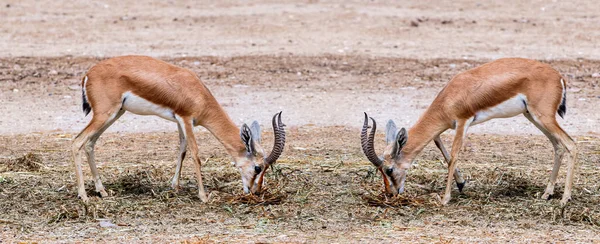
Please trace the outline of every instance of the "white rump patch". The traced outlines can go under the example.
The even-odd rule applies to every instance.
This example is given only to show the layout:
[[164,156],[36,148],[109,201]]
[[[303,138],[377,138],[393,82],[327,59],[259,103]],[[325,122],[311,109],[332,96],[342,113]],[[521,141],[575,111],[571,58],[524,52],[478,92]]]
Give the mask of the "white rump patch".
[[[561,81],[562,91],[562,99],[561,101],[565,99],[566,95],[566,90],[564,81],[561,77],[560,83]],[[560,104],[559,105],[560,107]]]
[[480,111],[475,114],[474,120],[471,125],[478,124],[494,118],[507,118],[515,116],[523,113],[527,111],[526,105],[527,101],[526,95],[519,94],[495,106]]
[[84,78],[82,88],[84,96],[88,97],[87,96],[87,92],[86,90],[87,88],[88,76],[86,75]]
[[173,110],[153,103],[130,92],[127,92],[122,95],[123,104],[122,108],[125,110],[135,114],[142,115],[155,115],[170,121],[176,122],[176,119],[172,116],[174,116]]

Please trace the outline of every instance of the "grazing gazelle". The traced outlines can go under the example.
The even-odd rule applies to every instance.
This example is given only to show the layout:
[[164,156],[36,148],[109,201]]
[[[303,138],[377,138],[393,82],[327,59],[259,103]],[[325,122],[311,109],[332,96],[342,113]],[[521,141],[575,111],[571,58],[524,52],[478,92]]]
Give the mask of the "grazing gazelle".
[[102,61],[88,71],[82,82],[83,111],[86,115],[93,110],[93,117],[87,126],[74,138],[72,146],[78,189],[78,196],[84,201],[88,200],[84,186],[84,178],[82,172],[80,151],[83,146],[93,176],[96,190],[103,197],[108,196],[100,180],[94,160],[94,146],[100,135],[118,119],[126,111],[141,115],[154,115],[177,123],[179,132],[180,148],[175,174],[172,180],[172,187],[178,190],[182,162],[185,157],[188,144],[193,157],[198,184],[199,198],[205,203],[208,199],[202,182],[201,171],[201,162],[198,156],[198,148],[193,132],[193,127],[199,125],[205,127],[221,142],[239,170],[242,178],[244,192],[260,192],[264,174],[269,166],[275,162],[282,153],[285,142],[285,132],[281,118],[281,111],[272,118],[275,142],[272,151],[267,158],[260,144],[260,128],[256,120],[249,128],[245,123],[239,130],[208,89],[193,72],[150,57],[138,56],[123,56]]
[[[465,183],[456,165],[458,155],[469,127],[494,118],[507,118],[522,114],[549,138],[554,148],[554,165],[549,181],[542,198],[547,200],[553,193],[558,172],[565,152],[569,153],[567,173],[565,187],[561,202],[564,206],[571,198],[571,194],[577,154],[576,142],[558,125],[555,114],[563,117],[566,111],[566,81],[557,71],[548,65],[537,61],[518,58],[508,58],[497,60],[480,66],[457,75],[444,87],[414,126],[407,131],[403,128],[398,131],[393,121],[389,121],[385,132],[387,145],[382,159],[377,156],[374,149],[375,120],[371,118],[374,127],[368,136],[368,117],[366,113],[361,135],[361,142],[363,150],[368,159],[376,166],[383,176],[386,191],[394,195],[403,192],[407,171],[416,157],[429,142],[433,140],[442,153],[448,165],[448,175],[445,193],[441,202],[446,205],[451,198],[453,175],[461,191]],[[440,139],[440,134],[451,128],[456,132],[449,156]]]

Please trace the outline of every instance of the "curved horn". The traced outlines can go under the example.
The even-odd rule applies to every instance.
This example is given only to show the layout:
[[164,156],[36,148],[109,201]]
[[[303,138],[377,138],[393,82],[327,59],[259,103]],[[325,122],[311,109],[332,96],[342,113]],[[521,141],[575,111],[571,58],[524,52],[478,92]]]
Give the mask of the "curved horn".
[[[381,168],[383,162],[377,155],[374,149],[374,138],[376,130],[376,124],[375,119],[368,117],[365,111],[365,117],[363,127],[361,133],[361,143],[363,151],[366,156],[377,168]],[[367,135],[369,126],[368,123],[369,118],[373,121],[373,127],[368,137]]]
[[274,145],[272,150],[269,156],[265,159],[265,163],[267,164],[267,167],[276,161],[282,153],[285,145],[285,129],[282,127],[286,126],[282,123],[281,116],[281,112],[275,114],[272,120],[272,122],[274,133]]

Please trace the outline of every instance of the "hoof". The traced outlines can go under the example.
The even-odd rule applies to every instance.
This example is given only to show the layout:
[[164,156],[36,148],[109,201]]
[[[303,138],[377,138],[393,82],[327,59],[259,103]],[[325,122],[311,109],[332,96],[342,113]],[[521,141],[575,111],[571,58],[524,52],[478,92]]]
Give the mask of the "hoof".
[[97,192],[101,198],[105,198],[109,196],[107,192],[104,190],[99,191]]
[[571,199],[570,197],[566,197],[568,198],[563,198],[560,202],[560,206],[563,207],[565,207],[567,204]]
[[446,206],[450,200],[451,199],[447,199],[445,198],[443,199],[442,199],[440,203],[442,204],[440,205]]
[[439,194],[438,196],[438,200],[440,200],[441,205],[445,206],[445,204],[446,206],[451,199],[451,196],[447,195],[446,195],[441,199],[439,199]]
[[463,191],[464,186],[466,185],[466,181],[465,181],[461,183],[457,183],[457,186],[460,193],[464,192]]
[[82,202],[87,203],[89,202],[89,200],[87,196],[85,195],[78,195],[78,198],[81,199]]
[[208,197],[206,194],[199,194],[199,196],[200,200],[204,203],[208,202],[209,198]]
[[541,199],[548,200],[550,199],[553,194],[549,193],[547,193],[547,192],[543,194],[541,198]]

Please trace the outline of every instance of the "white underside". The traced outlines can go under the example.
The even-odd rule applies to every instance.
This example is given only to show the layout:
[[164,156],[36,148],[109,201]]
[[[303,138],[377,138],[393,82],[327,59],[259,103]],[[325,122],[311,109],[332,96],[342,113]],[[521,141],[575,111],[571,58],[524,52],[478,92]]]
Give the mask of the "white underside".
[[161,106],[153,103],[130,92],[127,92],[123,94],[122,98],[124,101],[122,109],[138,115],[155,115],[170,121],[177,122],[177,121],[174,117],[174,113],[172,109]]
[[479,124],[494,118],[507,118],[515,116],[523,113],[527,111],[526,104],[527,100],[526,96],[522,94],[519,94],[514,97],[503,102],[493,107],[480,111],[475,114],[474,119],[471,125]]

